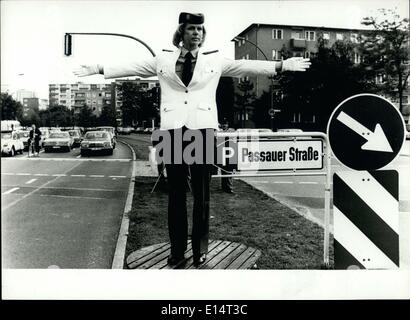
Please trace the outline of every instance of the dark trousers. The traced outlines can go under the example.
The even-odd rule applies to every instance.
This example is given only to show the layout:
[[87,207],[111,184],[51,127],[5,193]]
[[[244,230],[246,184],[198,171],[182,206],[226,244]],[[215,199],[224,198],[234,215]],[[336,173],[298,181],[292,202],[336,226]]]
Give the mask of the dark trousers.
[[169,234],[171,245],[171,254],[177,256],[182,256],[187,247],[188,233],[188,227],[186,198],[187,187],[188,169],[189,167],[191,178],[191,183],[194,201],[193,205],[192,226],[192,249],[194,258],[198,258],[203,254],[208,253],[209,226],[210,182],[212,165],[202,164],[194,164],[190,165],[182,164],[168,164],[166,167],[169,191],[168,214],[168,222]]
[[[171,254],[175,256],[182,256],[187,248],[188,232],[187,197],[187,183],[189,174],[192,189],[193,197],[192,234],[192,249],[194,259],[208,252],[209,228],[210,181],[211,177],[212,164],[206,164],[204,160],[201,164],[196,163],[188,165],[182,161],[182,164],[168,163],[166,165],[167,177],[169,193],[168,212],[168,224],[171,247]],[[175,129],[184,132],[188,128]],[[189,143],[184,141],[183,149]],[[205,137],[205,130],[199,130],[204,135]],[[172,137],[175,130],[170,130]],[[172,140],[171,146],[173,147],[175,140]],[[206,139],[204,138],[204,147]]]

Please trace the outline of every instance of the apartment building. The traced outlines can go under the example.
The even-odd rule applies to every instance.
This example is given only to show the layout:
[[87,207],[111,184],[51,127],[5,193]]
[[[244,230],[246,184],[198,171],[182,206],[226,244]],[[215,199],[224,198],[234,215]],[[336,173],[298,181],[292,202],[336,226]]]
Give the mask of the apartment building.
[[[235,46],[235,59],[271,60],[275,60],[279,61],[283,59],[281,52],[282,50],[288,52],[292,56],[311,58],[317,51],[317,42],[320,37],[327,40],[329,47],[339,40],[344,41],[348,40],[354,43],[358,41],[358,36],[366,30],[362,29],[348,29],[323,27],[287,25],[267,24],[251,24],[234,38]],[[275,87],[276,82],[272,82],[271,78],[264,76],[245,77],[253,83],[255,96],[260,97],[263,91],[269,92],[271,86]],[[410,108],[409,104],[410,88],[408,85],[403,98],[404,104],[403,110],[407,110]],[[355,51],[353,58],[355,63],[361,63],[362,57]],[[236,122],[239,122],[241,117],[252,118],[248,115],[244,115],[237,113],[235,117]],[[375,83],[383,83],[383,75],[378,75]],[[245,79],[238,79],[235,84],[235,91],[238,92],[238,84]],[[388,97],[398,108],[398,99]],[[294,116],[300,118],[300,114]]]
[[38,112],[39,108],[39,98],[33,97],[29,98],[23,98],[23,103],[22,101],[23,109],[23,117],[28,117],[31,110],[35,112]]
[[101,115],[102,108],[106,105],[110,105],[112,100],[111,91],[111,84],[87,84],[79,82],[80,83],[68,84],[49,84],[49,101],[50,105],[65,105],[69,110],[73,109],[75,113],[79,113],[82,107],[86,105],[91,108],[92,112],[97,116]]

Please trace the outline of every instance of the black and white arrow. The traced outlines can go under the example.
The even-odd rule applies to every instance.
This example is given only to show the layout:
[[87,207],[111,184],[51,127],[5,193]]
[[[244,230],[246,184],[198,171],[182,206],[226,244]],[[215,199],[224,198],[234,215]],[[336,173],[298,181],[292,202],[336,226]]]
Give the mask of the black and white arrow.
[[336,119],[368,141],[361,146],[362,150],[376,151],[385,152],[393,152],[390,144],[381,126],[377,123],[375,127],[374,132],[370,130],[348,115],[342,111],[337,117]]

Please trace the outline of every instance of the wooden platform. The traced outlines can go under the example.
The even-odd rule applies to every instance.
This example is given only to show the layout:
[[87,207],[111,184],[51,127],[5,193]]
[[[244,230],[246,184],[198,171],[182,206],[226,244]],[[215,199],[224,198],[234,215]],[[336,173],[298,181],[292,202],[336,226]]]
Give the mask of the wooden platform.
[[[219,240],[210,240],[209,245],[209,250],[206,262],[198,267],[200,269],[249,269],[256,268],[256,262],[261,254],[260,250],[255,249],[239,243]],[[198,268],[193,265],[193,260],[191,246],[191,241],[189,241],[187,250],[185,253],[186,261],[184,264],[176,266],[168,266],[167,259],[170,253],[170,243],[162,243],[143,248],[132,253],[126,258],[126,264],[129,269],[193,269]]]

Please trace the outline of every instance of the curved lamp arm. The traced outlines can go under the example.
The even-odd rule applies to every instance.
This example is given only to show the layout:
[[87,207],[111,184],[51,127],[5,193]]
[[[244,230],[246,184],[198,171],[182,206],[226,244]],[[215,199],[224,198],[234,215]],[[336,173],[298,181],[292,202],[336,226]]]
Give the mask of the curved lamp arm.
[[114,33],[65,33],[64,52],[65,56],[70,56],[72,52],[72,35],[106,35],[123,37],[130,38],[140,43],[146,47],[155,58],[155,54],[154,52],[146,43],[139,39],[135,37],[129,35]]

